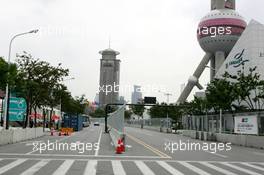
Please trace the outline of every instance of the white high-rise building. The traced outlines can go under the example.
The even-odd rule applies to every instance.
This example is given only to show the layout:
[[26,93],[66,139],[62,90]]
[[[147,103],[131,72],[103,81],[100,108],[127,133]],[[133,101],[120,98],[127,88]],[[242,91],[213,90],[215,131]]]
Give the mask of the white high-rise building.
[[137,103],[141,102],[142,98],[141,86],[135,85],[134,86],[134,91],[132,92],[131,103],[134,104],[139,104]]

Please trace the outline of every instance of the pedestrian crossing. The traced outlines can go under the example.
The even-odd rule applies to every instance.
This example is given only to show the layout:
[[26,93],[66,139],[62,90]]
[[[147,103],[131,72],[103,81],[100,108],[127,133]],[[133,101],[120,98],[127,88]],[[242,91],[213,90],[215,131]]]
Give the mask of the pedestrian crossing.
[[25,175],[43,174],[48,175],[50,174],[55,175],[73,174],[75,175],[79,174],[88,175],[101,175],[107,174],[112,175],[134,175],[138,174],[143,175],[183,175],[185,174],[190,175],[194,174],[203,175],[249,175],[264,175],[264,162],[237,162],[193,161],[184,161],[162,160],[156,160],[158,161],[150,160],[98,160],[66,159],[67,160],[59,159],[16,159],[8,158],[6,159],[0,159],[0,174],[7,174],[14,175],[18,174]]

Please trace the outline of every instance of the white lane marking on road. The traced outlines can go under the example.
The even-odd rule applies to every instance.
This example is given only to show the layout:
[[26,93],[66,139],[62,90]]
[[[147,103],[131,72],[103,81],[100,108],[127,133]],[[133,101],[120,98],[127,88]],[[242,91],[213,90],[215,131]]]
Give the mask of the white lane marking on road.
[[84,175],[96,175],[97,161],[98,160],[89,160],[87,163],[85,170],[83,174]]
[[260,170],[264,172],[264,168],[254,165],[248,163],[242,162],[244,163],[240,163],[242,164],[250,167],[253,168]]
[[177,162],[184,166],[198,174],[203,175],[210,175],[210,174],[197,167],[190,164],[190,163],[178,161],[180,162]]
[[184,174],[174,168],[170,165],[163,161],[157,161],[157,163],[170,173],[174,175],[174,174],[177,175],[184,175]]
[[214,153],[209,151],[204,151],[211,154],[217,156],[224,158],[225,158],[229,157],[218,153]]
[[247,169],[243,168],[239,166],[236,166],[236,165],[224,162],[222,162],[220,163],[224,165],[232,168],[240,171],[251,175],[261,175],[261,174],[251,171]]
[[207,162],[198,162],[201,164],[205,166],[215,170],[221,173],[228,175],[238,175],[234,173],[233,173],[222,168],[216,166]]
[[21,164],[27,160],[28,159],[19,159],[6,165],[0,168],[0,174],[2,174],[11,169]]
[[98,142],[98,148],[95,152],[95,156],[98,156],[99,151],[100,147],[101,138],[102,134],[102,130],[101,128],[100,134],[98,140],[97,144]]
[[[106,155],[101,155],[95,156],[95,155],[73,154],[48,154],[42,153],[44,154],[31,154],[27,155],[31,158],[34,157],[76,157],[89,158],[93,157],[100,158],[133,158],[150,159],[169,159],[165,157],[153,156],[130,156],[122,155],[118,156]],[[0,156],[25,156],[25,154],[15,153],[0,153]],[[65,160],[64,158],[63,160]]]
[[135,163],[142,173],[144,175],[155,175],[145,163],[141,161],[135,161]]
[[39,170],[47,164],[50,160],[46,159],[48,160],[42,160],[37,163],[22,173],[21,175],[33,175]]
[[115,175],[126,175],[125,171],[121,163],[121,161],[114,160],[110,162],[112,162],[112,167],[114,174]]
[[54,175],[63,175],[67,173],[67,172],[70,168],[74,162],[74,160],[65,160],[53,174]]

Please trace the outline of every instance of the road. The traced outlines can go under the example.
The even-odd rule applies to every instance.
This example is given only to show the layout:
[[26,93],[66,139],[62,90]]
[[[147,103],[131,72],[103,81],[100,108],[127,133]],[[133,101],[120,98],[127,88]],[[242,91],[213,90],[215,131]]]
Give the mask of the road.
[[[176,150],[175,143],[185,143],[208,144],[206,145],[215,144],[212,142],[203,142],[184,137],[179,135],[163,133],[136,128],[126,128],[126,152],[122,154],[116,154],[112,145],[110,137],[103,131],[104,125],[100,126],[92,126],[84,129],[83,131],[74,133],[70,136],[53,136],[47,135],[37,139],[4,146],[0,146],[0,174],[13,175],[19,174],[28,175],[34,174],[43,175],[56,174],[60,175],[64,174],[73,175],[85,174],[90,175],[96,174],[101,175],[109,175],[113,174],[118,175],[124,174],[131,175],[135,175],[139,174],[150,175],[154,174],[159,175],[179,174],[196,175],[198,174],[203,175],[224,175],[226,174],[235,175],[255,174],[264,175],[264,151],[256,149],[242,147],[231,145],[231,150],[218,151],[214,153],[210,150]],[[59,143],[64,143],[64,150],[59,147]],[[75,147],[67,147],[66,144],[70,145],[75,143]],[[44,146],[49,144],[51,147]]]

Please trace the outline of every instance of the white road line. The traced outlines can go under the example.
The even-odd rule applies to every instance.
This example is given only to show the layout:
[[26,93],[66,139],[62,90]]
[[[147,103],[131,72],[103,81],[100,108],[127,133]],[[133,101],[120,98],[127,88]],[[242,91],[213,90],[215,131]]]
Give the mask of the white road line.
[[260,170],[264,172],[264,168],[254,165],[248,163],[242,162],[244,163],[240,163],[242,164],[250,167],[256,169]]
[[85,170],[83,174],[84,175],[96,175],[97,164],[97,160],[89,160],[87,163]]
[[157,163],[170,173],[174,175],[174,174],[177,175],[184,175],[184,174],[174,168],[170,165],[163,161],[157,161]]
[[68,170],[69,170],[71,166],[74,162],[74,160],[65,160],[60,166],[53,174],[54,175],[62,175],[66,174]]
[[[42,153],[44,154],[29,154],[28,155],[28,156],[32,158],[33,157],[76,157],[89,158],[93,157],[100,158],[132,158],[149,159],[169,159],[165,157],[153,156],[130,156],[122,155],[118,156],[112,155],[100,155],[96,156],[94,155],[76,154],[48,154]],[[25,154],[19,153],[18,153],[0,153],[0,156],[24,156],[28,154]],[[63,160],[65,160],[64,158]]]
[[28,159],[19,159],[6,165],[0,168],[0,174],[2,174],[11,169],[21,164],[27,160]]
[[48,160],[42,160],[37,163],[22,173],[21,175],[33,175],[39,170],[47,164],[50,160],[46,159]]
[[101,138],[102,134],[102,130],[101,128],[100,134],[98,140],[97,144],[98,142],[98,148],[95,152],[95,156],[98,156],[99,151],[100,147]]
[[221,173],[228,175],[238,175],[234,173],[233,173],[222,168],[216,166],[207,162],[198,162],[201,164],[205,166],[215,170]]
[[135,163],[142,173],[144,175],[155,175],[150,168],[148,168],[146,164],[144,162],[140,161],[135,161]]
[[224,162],[220,163],[224,165],[232,168],[243,172],[251,175],[261,175],[261,174],[254,172],[244,168],[240,167],[241,166],[236,166],[236,165]]
[[201,169],[196,167],[196,166],[191,165],[190,163],[184,162],[179,161],[178,163],[182,164],[182,165],[191,170],[198,174],[203,175],[210,175],[210,174],[206,172]]
[[112,167],[114,174],[115,175],[126,175],[125,171],[121,163],[121,161],[114,160],[110,162],[112,162]]

